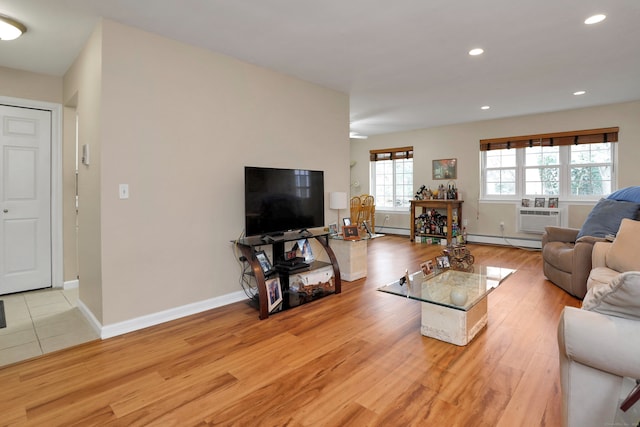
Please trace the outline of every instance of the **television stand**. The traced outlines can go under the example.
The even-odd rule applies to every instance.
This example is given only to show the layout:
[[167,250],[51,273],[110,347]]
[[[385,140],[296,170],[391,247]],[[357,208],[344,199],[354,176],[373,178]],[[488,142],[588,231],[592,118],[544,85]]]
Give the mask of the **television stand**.
[[[259,262],[255,256],[255,248],[266,245],[272,245],[272,256],[274,260],[283,259],[285,243],[299,240],[302,236],[300,231],[286,232],[279,240],[269,236],[257,236],[248,237],[235,241],[242,254],[250,265],[257,284],[258,292],[259,318],[264,319],[269,318],[269,313],[267,300],[268,296],[266,285],[265,275]],[[328,242],[328,232],[322,232],[316,233],[307,231],[303,237],[314,238],[319,242],[325,251],[330,261],[329,264],[317,261],[308,266],[309,274],[327,269],[332,270],[334,284],[332,293],[341,294],[341,279],[339,266],[335,255]],[[294,271],[278,271],[281,281],[283,296],[289,295],[289,287],[290,277],[299,274],[300,270]],[[315,289],[311,298],[323,296],[323,291]],[[284,309],[294,308],[284,299],[283,304]],[[265,238],[269,237],[269,241]]]

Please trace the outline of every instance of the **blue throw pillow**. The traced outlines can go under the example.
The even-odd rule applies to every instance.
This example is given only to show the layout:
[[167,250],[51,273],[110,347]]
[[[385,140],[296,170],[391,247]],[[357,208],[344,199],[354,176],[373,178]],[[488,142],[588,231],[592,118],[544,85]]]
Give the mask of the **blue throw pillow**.
[[630,186],[632,187],[627,187],[616,191],[611,194],[607,197],[609,199],[623,201],[628,201],[640,204],[640,186]]
[[584,236],[604,237],[608,234],[617,234],[621,222],[623,218],[635,219],[639,208],[640,204],[626,201],[621,201],[609,199],[601,199],[589,214],[578,234],[577,238]]

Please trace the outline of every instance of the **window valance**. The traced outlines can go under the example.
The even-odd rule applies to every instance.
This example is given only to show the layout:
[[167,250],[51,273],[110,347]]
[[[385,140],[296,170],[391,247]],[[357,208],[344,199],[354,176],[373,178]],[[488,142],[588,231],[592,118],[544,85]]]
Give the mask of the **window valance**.
[[406,159],[413,158],[413,146],[408,146],[410,147],[391,148],[374,150],[370,150],[370,161],[381,161],[385,160]]
[[486,151],[498,149],[521,148],[539,146],[555,146],[589,144],[597,143],[618,142],[618,127],[606,128],[542,134],[480,140],[480,151]]

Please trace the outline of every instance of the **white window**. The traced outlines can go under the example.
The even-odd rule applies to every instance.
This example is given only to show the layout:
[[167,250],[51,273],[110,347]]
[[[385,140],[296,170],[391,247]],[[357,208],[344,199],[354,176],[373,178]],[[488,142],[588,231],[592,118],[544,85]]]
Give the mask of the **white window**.
[[403,147],[403,148],[379,150],[372,150],[370,153],[371,193],[375,197],[376,210],[400,210],[405,211],[409,208],[410,202],[413,198],[413,147]]
[[482,183],[482,198],[486,200],[515,200],[547,196],[557,197],[561,200],[595,200],[614,191],[614,171],[616,170],[615,153],[617,138],[617,127],[607,129],[558,134],[559,137],[532,138],[525,140],[514,138],[511,142],[505,139],[481,141]]

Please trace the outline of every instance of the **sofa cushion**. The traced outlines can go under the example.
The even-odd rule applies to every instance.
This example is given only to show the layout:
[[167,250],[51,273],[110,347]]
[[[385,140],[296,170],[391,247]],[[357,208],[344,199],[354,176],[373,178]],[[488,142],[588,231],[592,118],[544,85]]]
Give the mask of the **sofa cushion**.
[[606,255],[606,263],[608,267],[620,272],[632,271],[633,270],[640,271],[640,258],[639,254],[640,250],[640,221],[628,219],[623,219],[618,232]]
[[601,313],[602,314],[636,320],[640,320],[640,271],[629,271],[618,275],[609,283],[591,287],[588,291],[583,301],[582,309]]
[[636,218],[640,204],[626,201],[621,201],[609,199],[601,199],[592,210],[589,214],[578,234],[577,238],[584,236],[592,236],[604,238],[608,234],[617,234],[622,218]]
[[621,201],[628,201],[638,203],[640,203],[640,186],[630,186],[632,187],[627,187],[616,191],[610,194],[607,198],[609,199]]

